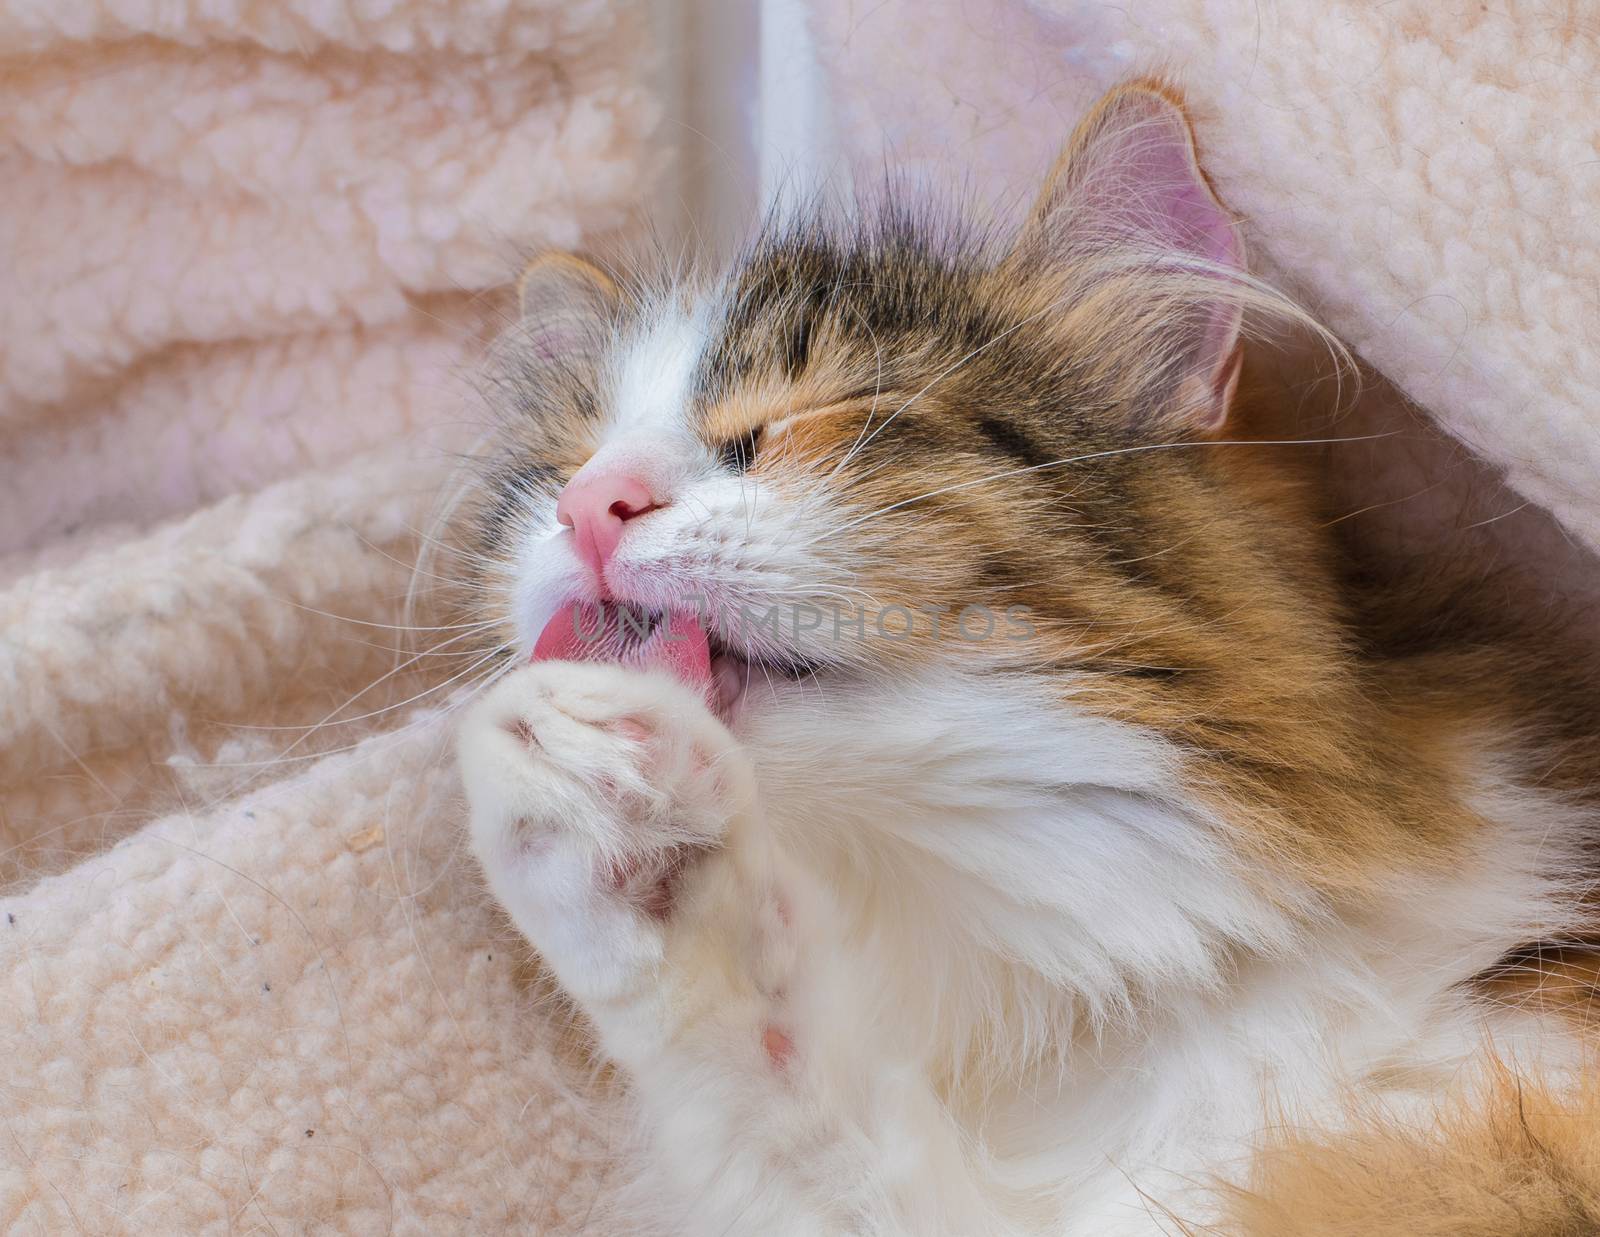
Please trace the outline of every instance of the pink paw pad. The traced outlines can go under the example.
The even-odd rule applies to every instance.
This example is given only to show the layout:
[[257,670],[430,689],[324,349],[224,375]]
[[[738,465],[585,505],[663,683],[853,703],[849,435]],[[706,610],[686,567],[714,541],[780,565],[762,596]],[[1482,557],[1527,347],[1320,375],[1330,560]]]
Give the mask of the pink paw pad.
[[775,1026],[769,1024],[762,1030],[761,1041],[764,1052],[774,1069],[780,1072],[785,1070],[795,1055],[795,1046],[793,1040],[787,1033]]
[[651,728],[645,723],[634,718],[625,717],[615,722],[615,729],[623,738],[636,743],[643,743],[651,737],[652,733]]
[[673,911],[678,884],[687,866],[700,852],[696,847],[682,847],[669,854],[650,857],[629,856],[611,861],[601,875],[602,886],[609,892],[620,896],[652,918],[661,921],[668,919]]

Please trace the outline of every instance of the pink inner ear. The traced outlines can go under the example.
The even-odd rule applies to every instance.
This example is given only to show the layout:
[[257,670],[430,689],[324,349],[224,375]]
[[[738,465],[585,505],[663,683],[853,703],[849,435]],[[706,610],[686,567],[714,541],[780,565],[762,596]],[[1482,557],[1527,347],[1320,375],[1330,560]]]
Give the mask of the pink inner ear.
[[1084,173],[1086,194],[1094,209],[1119,217],[1114,227],[1135,236],[1142,235],[1165,248],[1191,253],[1219,266],[1242,269],[1242,252],[1232,221],[1214,197],[1196,165],[1187,121],[1173,104],[1154,94],[1140,93],[1123,98],[1095,145]]
[[[1103,243],[1136,245],[1158,255],[1193,255],[1212,268],[1211,275],[1225,281],[1227,271],[1244,271],[1242,246],[1231,218],[1216,200],[1197,166],[1188,122],[1176,105],[1154,92],[1133,91],[1116,100],[1089,145],[1074,162],[1073,226],[1089,228],[1089,236]],[[1201,428],[1215,428],[1223,422],[1238,370],[1236,350],[1242,314],[1237,305],[1223,297],[1198,303],[1188,349],[1190,375],[1177,397]]]

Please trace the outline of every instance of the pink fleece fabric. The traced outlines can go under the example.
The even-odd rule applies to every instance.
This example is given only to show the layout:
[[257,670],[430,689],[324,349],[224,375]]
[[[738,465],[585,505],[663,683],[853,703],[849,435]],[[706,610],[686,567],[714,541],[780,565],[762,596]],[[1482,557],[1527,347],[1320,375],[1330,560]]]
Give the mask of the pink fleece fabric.
[[[0,1231],[89,1233],[582,1231],[602,1212],[611,1135],[583,1059],[569,1051],[527,947],[492,908],[462,847],[449,718],[436,707],[471,664],[447,658],[452,632],[397,630],[438,625],[424,600],[408,607],[415,564],[452,477],[451,452],[471,444],[484,422],[475,362],[510,305],[503,286],[529,250],[603,243],[661,182],[661,111],[646,9],[602,0],[291,0],[263,4],[207,0],[0,0],[0,762],[0,1014],[6,1130],[0,1141]],[[405,669],[403,647],[437,652]]]

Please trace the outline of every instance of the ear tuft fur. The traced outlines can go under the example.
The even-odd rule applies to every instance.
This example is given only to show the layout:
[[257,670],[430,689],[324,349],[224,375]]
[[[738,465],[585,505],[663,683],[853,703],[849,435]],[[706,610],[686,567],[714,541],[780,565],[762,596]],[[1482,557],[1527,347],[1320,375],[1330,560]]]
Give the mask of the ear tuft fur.
[[519,278],[517,286],[523,340],[541,361],[568,363],[594,358],[605,343],[621,297],[616,282],[597,266],[573,254],[554,252],[535,257]]
[[1218,430],[1224,422],[1239,374],[1245,274],[1244,247],[1231,216],[1216,198],[1199,166],[1191,125],[1175,92],[1160,83],[1141,80],[1107,94],[1080,124],[1050,174],[1027,223],[1017,252],[1030,263],[1048,268],[1086,267],[1110,279],[1144,279],[1170,324],[1160,350],[1164,381],[1157,395],[1171,418],[1199,430]]

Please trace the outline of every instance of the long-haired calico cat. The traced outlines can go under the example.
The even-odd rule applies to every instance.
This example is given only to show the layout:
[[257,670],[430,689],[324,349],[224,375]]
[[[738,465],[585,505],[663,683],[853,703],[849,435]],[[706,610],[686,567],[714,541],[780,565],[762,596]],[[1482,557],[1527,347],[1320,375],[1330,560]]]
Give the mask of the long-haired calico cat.
[[628,1078],[648,1147],[637,1225],[672,1233],[1116,1234],[1178,1231],[1468,1233],[1600,1232],[1600,1139],[1589,1119],[1582,1010],[1518,980],[1543,959],[1583,991],[1600,747],[1576,661],[1469,617],[1474,603],[1388,606],[1338,547],[1293,447],[1253,441],[1242,341],[1256,323],[1295,315],[1245,270],[1236,228],[1200,174],[1185,113],[1163,85],[1140,82],[1109,95],[1077,130],[1021,232],[1006,242],[938,240],[893,211],[869,224],[779,228],[720,278],[625,285],[571,256],[538,260],[524,277],[522,324],[506,341],[507,434],[469,518],[477,605],[491,607],[520,660],[468,715],[459,734],[474,845],[491,887]]

